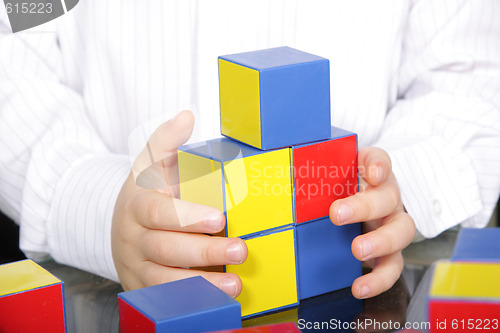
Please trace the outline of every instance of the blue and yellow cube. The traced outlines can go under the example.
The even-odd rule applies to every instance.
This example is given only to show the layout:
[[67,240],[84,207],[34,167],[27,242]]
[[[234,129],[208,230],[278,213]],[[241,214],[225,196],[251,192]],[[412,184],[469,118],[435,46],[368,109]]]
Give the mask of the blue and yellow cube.
[[325,139],[330,136],[330,92],[329,61],[324,58],[287,47],[278,47],[269,49],[223,56],[219,57],[219,70],[221,134],[260,149],[266,150]]
[[226,265],[226,272],[236,273],[241,279],[244,286],[240,295],[235,299],[241,303],[241,310],[243,318],[249,317],[275,310],[287,308],[298,304],[298,294],[296,266],[295,235],[295,228],[292,226],[259,234],[248,238],[243,238],[248,248],[248,259],[240,265]]
[[353,281],[362,274],[362,270],[361,262],[354,257],[351,251],[351,246],[353,239],[361,233],[361,228],[360,224],[352,224],[341,226],[334,225],[328,217],[321,219],[312,221],[305,223],[301,223],[296,226],[297,252],[297,260],[299,299],[301,300],[345,288],[352,285]]
[[274,229],[293,224],[293,204],[291,176],[291,150],[287,148],[268,151],[262,151],[226,138],[221,138],[180,147],[178,151],[178,159],[180,190],[180,198],[184,200],[217,208],[225,212],[227,221],[226,230],[226,237],[238,237],[251,235],[265,230]]

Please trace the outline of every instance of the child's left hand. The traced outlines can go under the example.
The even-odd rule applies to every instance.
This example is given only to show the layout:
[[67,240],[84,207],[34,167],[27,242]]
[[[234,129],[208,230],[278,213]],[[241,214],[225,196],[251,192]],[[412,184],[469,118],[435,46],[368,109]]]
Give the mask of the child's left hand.
[[358,156],[358,168],[360,175],[360,191],[353,196],[335,201],[330,208],[330,218],[334,224],[339,225],[359,222],[363,222],[363,229],[365,233],[355,238],[352,244],[352,253],[358,259],[366,262],[374,268],[371,272],[356,279],[352,286],[352,293],[357,298],[366,298],[375,296],[389,289],[398,280],[403,268],[403,259],[401,251],[412,242],[416,231],[414,221],[405,211],[401,198],[398,184],[392,170],[391,160],[386,152],[379,148],[369,147],[360,150]]

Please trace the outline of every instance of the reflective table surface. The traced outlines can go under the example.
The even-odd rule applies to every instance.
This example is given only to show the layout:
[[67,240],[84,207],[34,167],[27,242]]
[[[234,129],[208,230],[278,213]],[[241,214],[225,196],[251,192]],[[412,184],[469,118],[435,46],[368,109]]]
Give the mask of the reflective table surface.
[[[426,298],[432,275],[432,264],[437,260],[450,258],[458,231],[449,230],[436,238],[412,244],[404,250],[405,266],[401,277],[391,289],[378,297],[362,301],[354,298],[348,288],[302,301],[298,307],[242,321],[244,327],[291,321],[295,321],[302,332],[319,332],[323,331],[342,332],[393,332],[406,327],[426,331]],[[65,290],[66,316],[68,332],[119,332],[119,318],[117,294],[123,291],[119,284],[83,271],[50,261],[40,264],[64,282]]]

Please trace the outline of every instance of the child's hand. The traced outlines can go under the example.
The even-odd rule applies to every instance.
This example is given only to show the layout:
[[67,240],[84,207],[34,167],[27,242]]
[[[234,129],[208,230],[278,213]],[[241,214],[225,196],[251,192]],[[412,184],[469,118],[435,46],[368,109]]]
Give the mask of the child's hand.
[[[121,283],[125,290],[135,289],[198,275],[202,276],[234,298],[241,292],[242,284],[238,276],[230,273],[218,273],[187,269],[179,267],[199,267],[242,263],[247,259],[247,246],[240,238],[227,238],[204,235],[220,232],[225,226],[225,216],[217,209],[183,201],[175,197],[178,174],[176,148],[187,141],[191,134],[194,120],[190,112],[184,111],[173,119],[161,125],[150,138],[148,146],[139,156],[129,177],[123,186],[117,200],[114,211],[112,229],[112,250],[114,262]],[[134,175],[138,176],[138,171],[146,170],[143,174],[147,174],[146,161],[159,162],[152,166],[160,168],[160,190],[146,189],[137,185]],[[158,177],[152,176],[150,184],[158,181]],[[139,174],[138,182],[147,183]]]
[[393,173],[390,158],[386,152],[377,148],[370,147],[359,150],[358,167],[360,174],[360,192],[350,197],[335,201],[330,208],[330,219],[337,225],[359,222],[363,222],[363,228],[366,233],[355,238],[352,244],[352,252],[357,259],[368,262],[374,268],[371,272],[356,279],[352,286],[352,293],[357,298],[373,297],[389,289],[399,277],[403,268],[403,258],[401,252],[413,239],[415,234],[415,225],[411,217],[406,213],[401,200],[399,188],[395,177]]

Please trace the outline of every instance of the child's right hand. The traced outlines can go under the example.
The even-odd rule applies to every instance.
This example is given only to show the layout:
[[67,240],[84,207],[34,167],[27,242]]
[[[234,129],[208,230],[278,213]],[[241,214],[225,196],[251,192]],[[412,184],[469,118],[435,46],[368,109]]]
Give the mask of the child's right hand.
[[240,294],[242,286],[240,278],[236,274],[208,272],[180,267],[198,267],[233,264],[240,264],[246,260],[248,252],[246,245],[241,239],[209,236],[222,230],[225,225],[225,218],[223,213],[217,209],[183,201],[175,197],[177,192],[176,185],[178,176],[176,148],[185,143],[191,135],[194,121],[192,113],[185,110],[171,120],[161,125],[150,138],[148,145],[140,155],[134,169],[139,165],[144,165],[149,158],[155,161],[163,160],[162,174],[168,183],[165,190],[146,189],[137,185],[132,171],[123,186],[116,202],[112,224],[112,250],[114,263],[121,283],[125,290],[141,288],[198,275],[202,276],[234,298]]

